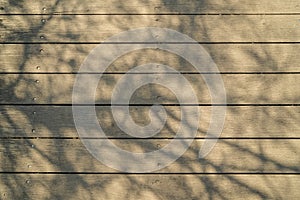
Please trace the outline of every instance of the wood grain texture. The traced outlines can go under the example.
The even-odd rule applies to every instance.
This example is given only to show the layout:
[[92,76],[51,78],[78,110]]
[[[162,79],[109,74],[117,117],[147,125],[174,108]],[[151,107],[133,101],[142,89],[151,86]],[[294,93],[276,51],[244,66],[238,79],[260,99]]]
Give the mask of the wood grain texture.
[[[283,107],[277,106],[261,106],[257,107],[249,106],[235,106],[226,108],[226,117],[222,133],[221,138],[247,138],[251,137],[258,138],[300,138],[300,127],[299,123],[300,117],[300,107],[287,106]],[[0,109],[0,137],[4,138],[9,137],[68,137],[73,138],[78,136],[75,126],[71,107],[67,106],[1,106]],[[103,130],[109,138],[128,138],[130,136],[119,129],[113,117],[109,106],[97,106],[96,111],[99,123]],[[181,119],[180,107],[172,106],[166,106],[165,108],[168,115],[167,121],[164,127],[154,138],[169,138],[175,136],[180,125]],[[148,113],[150,107],[144,106],[133,106],[130,108],[131,116],[138,125],[144,126],[151,122]],[[211,107],[199,107],[201,114],[199,122],[199,127],[197,137],[205,137],[210,123],[211,111]]]
[[[0,42],[7,42],[12,43],[17,42],[24,43],[47,42],[101,42],[113,35],[129,29],[144,27],[157,27],[173,29],[189,36],[195,40],[201,42],[300,42],[300,28],[299,17],[296,15],[203,15],[202,16],[196,15],[126,15],[57,15],[53,16],[41,15],[1,15],[0,37]],[[144,38],[139,36],[122,42],[143,42]],[[157,35],[155,41],[160,42],[168,42],[163,35]],[[42,22],[44,18],[46,22]]]
[[[263,139],[251,139],[239,140],[233,139],[219,140],[210,153],[203,159],[198,159],[198,153],[204,139],[196,139],[182,156],[173,163],[157,172],[164,173],[225,173],[285,173],[299,173],[300,160],[299,156],[300,150],[300,140],[290,139],[281,140]],[[98,172],[105,173],[117,171],[104,165],[91,155],[79,139],[26,139],[22,140],[18,139],[6,139],[0,141],[0,152],[1,164],[0,168],[2,172]],[[141,153],[149,152],[157,150],[168,144],[172,140],[162,139],[129,139],[115,139],[110,141],[122,149],[132,152]],[[100,145],[104,145],[100,139],[92,139],[96,142]],[[111,155],[115,155],[111,149]]]
[[[0,0],[0,94],[0,146],[0,199],[194,199],[300,199],[300,193],[300,131],[299,120],[300,114],[299,72],[300,29],[299,16],[300,0],[281,1],[277,0],[189,0],[142,0],[106,1],[92,0],[84,2],[80,0],[50,0],[38,1]],[[218,66],[223,78],[227,95],[227,104],[238,104],[228,107],[223,131],[221,137],[209,155],[203,159],[197,158],[209,125],[212,107],[207,105],[199,106],[201,114],[197,136],[187,151],[177,160],[165,168],[149,174],[125,174],[106,166],[93,157],[80,140],[74,124],[71,105],[73,85],[79,67],[90,51],[107,38],[123,31],[142,27],[157,27],[173,29],[187,35],[201,43]],[[145,126],[151,121],[149,117],[149,107],[135,104],[174,104],[165,107],[168,115],[167,123],[160,133],[151,138],[143,139],[135,139],[120,130],[113,118],[110,107],[102,104],[110,104],[112,90],[124,74],[106,74],[99,83],[96,96],[96,108],[98,120],[105,133],[116,146],[127,151],[142,153],[161,149],[171,141],[179,127],[181,111],[175,96],[166,88],[156,85],[147,85],[136,91],[131,100],[130,113],[136,123]],[[186,104],[211,104],[210,94],[200,74],[191,74],[196,71],[186,60],[162,50],[149,49],[127,53],[116,60],[106,71],[110,73],[124,73],[136,66],[151,62],[166,64],[183,73],[196,92],[199,101],[191,101]],[[154,42],[169,42],[164,35],[154,35]],[[119,42],[145,42],[142,36]],[[143,78],[141,74],[130,75],[133,83]],[[253,104],[298,104],[293,106],[279,105],[250,105]],[[92,139],[100,144],[103,139]],[[116,158],[115,154],[109,150],[110,156]],[[154,166],[162,164],[158,160]],[[178,87],[182,84],[173,81]],[[85,75],[88,80],[92,75]]]
[[[300,99],[299,87],[300,81],[299,74],[282,74],[278,75],[270,74],[222,74],[222,77],[227,95],[227,103],[232,104],[298,104]],[[71,74],[0,74],[0,80],[2,85],[1,92],[0,103],[5,104],[72,104],[72,99],[73,85],[77,75]],[[139,88],[132,96],[130,102],[132,104],[150,104],[157,103],[162,104],[171,103],[178,103],[174,94],[166,88],[155,84],[149,84]],[[98,104],[110,104],[112,92],[117,82],[124,74],[104,74],[99,82],[96,94],[96,98],[95,102]],[[198,102],[185,101],[192,104],[199,103],[211,104],[209,91],[203,79],[201,74],[184,74],[184,76],[193,88],[198,98]],[[141,79],[141,74],[129,74],[128,77],[133,81],[137,81]],[[178,82],[172,82],[172,79],[167,79],[179,89],[182,85]],[[96,75],[87,74],[83,75],[87,80]],[[206,74],[206,76],[212,78],[216,76],[215,74]],[[156,77],[161,76],[160,74],[150,75]],[[175,75],[167,74],[171,78]],[[214,102],[217,103],[225,103],[223,102]],[[83,84],[83,88],[87,84]]]
[[121,2],[116,0],[108,1],[102,1],[92,0],[84,3],[79,0],[45,0],[41,2],[32,0],[25,1],[9,0],[2,0],[0,3],[1,8],[0,13],[11,14],[43,14],[47,13],[68,14],[108,14],[139,13],[143,14],[150,13],[172,13],[176,14],[181,13],[195,13],[199,14],[216,13],[286,13],[299,13],[299,1],[295,0],[288,0],[284,2],[280,1],[262,0],[263,1],[255,0],[251,1],[243,0],[239,1],[235,0],[193,0],[189,1],[181,0],[153,0],[149,1],[143,0],[125,0]]
[[119,199],[151,199],[155,200],[160,199],[172,199],[176,200],[187,199],[238,199],[242,198],[251,199],[298,199],[300,195],[298,187],[300,180],[300,176],[294,175],[286,176],[282,175],[187,175],[116,175],[112,174],[108,175],[96,174],[53,174],[55,175],[47,174],[0,174],[2,182],[0,184],[1,199],[7,200],[12,199],[83,199],[81,200],[90,199],[110,200]]
[[[202,45],[212,58],[218,67],[220,72],[300,72],[300,64],[300,45],[296,44],[231,44],[205,44]],[[8,72],[13,73],[31,73],[57,72],[64,73],[77,72],[84,60],[93,49],[99,45],[96,44],[0,44],[0,55],[1,65],[0,72],[4,73]],[[160,63],[171,67],[181,72],[196,72],[195,68],[184,59],[168,52],[160,50],[149,49],[136,51],[130,53],[122,56],[113,62],[113,64],[107,68],[106,72],[126,72],[136,66],[148,63]]]

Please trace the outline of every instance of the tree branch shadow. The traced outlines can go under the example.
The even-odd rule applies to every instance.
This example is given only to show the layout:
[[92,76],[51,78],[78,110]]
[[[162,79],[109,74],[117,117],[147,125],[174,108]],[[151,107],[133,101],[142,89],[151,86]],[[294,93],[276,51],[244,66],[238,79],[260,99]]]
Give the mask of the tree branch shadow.
[[[32,45],[40,38],[47,23],[37,23],[29,21],[22,21],[29,28],[25,30],[15,30],[5,26],[1,27],[12,33],[6,38],[6,42],[15,41],[17,37],[22,40],[25,34],[26,39],[21,42],[23,54],[18,66],[18,73],[9,74],[1,76],[1,119],[0,130],[1,138],[0,142],[1,170],[0,174],[3,178],[0,182],[2,189],[0,198],[23,199],[32,199],[37,198],[34,194],[43,194],[42,199],[60,199],[69,198],[102,199],[117,198],[120,191],[120,196],[126,199],[148,197],[162,199],[202,198],[198,194],[202,192],[205,199],[230,199],[230,192],[226,191],[226,186],[220,185],[218,180],[222,178],[222,183],[234,185],[245,193],[261,199],[273,198],[272,194],[279,198],[284,198],[281,193],[274,187],[270,187],[268,192],[259,185],[250,184],[246,179],[242,179],[236,173],[254,173],[261,177],[265,184],[272,184],[268,177],[263,175],[267,173],[299,173],[299,159],[295,158],[297,164],[278,160],[264,151],[265,140],[258,140],[257,149],[254,150],[248,146],[225,137],[218,142],[233,151],[240,152],[246,157],[255,159],[257,164],[252,165],[233,163],[228,163],[226,154],[219,159],[207,158],[199,160],[198,155],[199,146],[194,146],[171,166],[156,172],[148,174],[119,174],[116,170],[106,167],[92,157],[79,141],[75,128],[69,105],[59,105],[52,109],[52,105],[38,105],[34,95],[45,92],[41,91],[37,80],[30,74],[48,74],[47,70],[61,72],[60,66],[65,65],[72,74],[79,64],[76,55],[89,54],[88,48],[81,44],[77,44],[73,49],[75,57],[64,55],[68,50],[67,45],[55,51],[58,44],[46,44],[52,42],[45,37],[43,42],[34,44],[34,50]],[[109,138],[130,139],[126,144],[129,150],[140,149],[149,151],[156,150],[161,147],[156,140],[135,141],[119,129],[112,118],[112,114],[105,108],[99,106],[97,111],[100,125],[102,120],[108,124],[105,130],[110,131]],[[63,28],[63,34],[56,33],[58,38],[75,41],[80,37],[81,23],[92,25],[98,23],[91,15],[85,17],[86,21],[74,23],[71,31],[68,24],[73,22],[77,15],[67,15],[62,17],[59,23]],[[263,71],[275,71],[280,69],[273,57],[262,45],[259,51],[252,49],[245,49],[244,53],[259,63],[272,63]],[[181,116],[167,109],[168,121],[163,130],[163,134],[158,134],[155,138],[165,138],[160,141],[168,141],[175,136]],[[42,63],[48,54],[57,65],[53,68],[40,72],[35,69],[26,74],[33,51],[39,54],[38,58]],[[155,94],[156,99],[150,99],[154,103],[170,102],[175,104],[173,96],[165,96],[165,90],[155,87],[148,87],[149,96],[140,94],[140,102],[146,102]],[[133,111],[136,120],[143,125],[149,124],[148,107],[144,106],[145,111]],[[199,23],[195,17],[190,16],[189,24],[199,24],[205,40],[210,40],[211,36],[204,21]],[[126,61],[128,66],[137,66],[143,63],[155,61],[155,57],[142,60],[137,59],[142,55],[137,53],[134,58]],[[128,26],[112,16],[106,18],[116,30],[126,30]],[[25,1],[19,1],[9,0],[8,4],[24,13],[28,12],[23,5]],[[275,123],[281,123],[284,131],[286,120],[266,111],[265,115],[274,118]],[[55,102],[58,96],[63,96],[65,91],[61,90],[54,95],[50,93],[46,98],[46,102]],[[189,69],[181,67],[189,65],[187,61],[177,58],[177,67],[183,71]],[[290,152],[300,152],[297,148],[286,139],[286,146]],[[56,84],[57,79],[49,78],[47,80],[48,91],[53,91],[52,85]],[[126,55],[107,69],[107,71],[115,71]],[[197,136],[198,140],[203,140],[207,127],[200,129]],[[59,0],[55,0],[50,10],[55,11],[57,6],[66,5]],[[112,77],[104,81],[106,85],[113,85],[117,82],[117,78]],[[186,32],[186,25],[184,21],[177,26],[178,31]],[[57,15],[49,14],[40,18],[50,22]],[[165,1],[161,1],[167,10],[169,5],[174,5],[178,1]],[[195,83],[196,91],[203,91],[206,86]],[[270,101],[263,92],[259,98],[266,102]],[[158,60],[167,64],[170,61],[162,56]],[[287,113],[287,116],[297,119],[297,113]],[[199,27],[194,26],[188,31],[193,32],[199,31]],[[214,48],[205,47],[210,54],[214,54]],[[199,191],[192,186],[190,182],[199,184]],[[247,124],[240,124],[239,130],[246,129]],[[244,115],[237,109],[234,115]],[[258,126],[263,126],[265,122],[262,118]],[[168,184],[172,186],[173,191],[167,191]],[[38,126],[44,129],[40,135]],[[49,49],[45,50],[43,45],[48,45]],[[117,6],[122,10],[122,2]],[[60,80],[63,87],[65,80]],[[43,115],[38,115],[44,108]],[[174,25],[171,18],[169,24]],[[245,158],[237,158],[245,162]],[[252,23],[249,17],[247,23]],[[169,154],[169,158],[176,155]],[[33,167],[32,162],[38,165]],[[25,103],[29,105],[17,105]],[[43,119],[37,119],[37,115]],[[269,166],[265,170],[264,165]],[[270,165],[272,170],[268,171]],[[290,183],[287,177],[286,182]],[[276,82],[277,78],[272,81]]]

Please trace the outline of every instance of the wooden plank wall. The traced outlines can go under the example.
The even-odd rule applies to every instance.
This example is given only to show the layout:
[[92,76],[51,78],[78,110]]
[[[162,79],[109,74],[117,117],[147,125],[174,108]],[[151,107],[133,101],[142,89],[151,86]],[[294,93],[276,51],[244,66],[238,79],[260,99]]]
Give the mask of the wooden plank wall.
[[[0,199],[300,199],[300,193],[300,92],[299,88],[300,82],[300,0],[279,1],[275,0],[189,0],[127,0],[123,1],[115,0],[108,1],[94,0],[84,2],[80,0],[50,0],[36,1],[0,0],[0,92],[0,159]],[[227,94],[228,107],[224,128],[220,139],[211,153],[204,159],[197,159],[198,151],[205,137],[209,124],[211,106],[209,93],[201,77],[189,63],[180,57],[164,51],[150,49],[132,52],[116,60],[107,70],[97,91],[96,108],[99,122],[108,137],[122,148],[132,151],[153,151],[167,144],[174,135],[178,127],[180,115],[180,107],[176,102],[176,98],[167,89],[152,85],[140,88],[132,98],[131,114],[137,123],[143,125],[149,124],[148,109],[154,103],[165,104],[168,117],[166,125],[158,135],[144,140],[130,138],[117,127],[113,119],[109,105],[111,92],[115,84],[126,71],[138,65],[153,62],[169,65],[183,73],[196,90],[199,101],[191,103],[199,105],[201,112],[201,118],[196,139],[186,153],[174,163],[164,169],[151,173],[121,173],[104,165],[95,159],[85,148],[78,137],[72,116],[72,89],[76,74],[81,64],[90,51],[106,38],[122,31],[145,26],[170,28],[188,35],[198,41],[208,52],[218,66],[223,78]],[[139,79],[140,74],[132,74],[133,78]]]

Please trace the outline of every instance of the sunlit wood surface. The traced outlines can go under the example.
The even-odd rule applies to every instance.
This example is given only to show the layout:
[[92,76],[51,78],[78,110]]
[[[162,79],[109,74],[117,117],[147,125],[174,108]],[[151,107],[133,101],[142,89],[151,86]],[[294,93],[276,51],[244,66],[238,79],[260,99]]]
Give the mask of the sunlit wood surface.
[[[271,0],[149,0],[104,1],[100,0],[83,1],[79,0],[50,0],[38,1],[0,0],[0,187],[0,199],[168,199],[300,199],[300,32],[300,0],[275,1]],[[170,142],[179,128],[181,111],[177,98],[170,90],[158,85],[145,85],[136,91],[130,101],[130,113],[134,121],[141,126],[150,123],[149,110],[152,104],[164,104],[168,116],[165,126],[157,135],[147,139],[135,139],[120,130],[113,118],[109,103],[114,86],[127,71],[139,65],[153,62],[168,65],[181,72],[195,90],[198,101],[187,104],[199,106],[201,113],[198,132],[195,139],[188,150],[175,162],[163,169],[150,173],[123,173],[106,166],[94,158],[83,145],[76,130],[72,114],[72,92],[76,74],[87,55],[101,42],[117,33],[138,27],[157,27],[174,29],[191,37],[204,47],[217,65],[223,79],[227,95],[227,112],[223,131],[217,144],[208,156],[198,160],[198,152],[209,128],[212,106],[225,106],[211,104],[211,96],[202,77],[189,62],[180,57],[169,52],[155,49],[147,49],[131,52],[118,58],[107,69],[100,82],[96,91],[96,111],[99,123],[112,142],[121,148],[134,152],[146,152],[158,150]],[[141,74],[131,74],[132,80],[141,80]],[[214,77],[215,73],[205,74]],[[86,73],[87,78],[93,75]]]

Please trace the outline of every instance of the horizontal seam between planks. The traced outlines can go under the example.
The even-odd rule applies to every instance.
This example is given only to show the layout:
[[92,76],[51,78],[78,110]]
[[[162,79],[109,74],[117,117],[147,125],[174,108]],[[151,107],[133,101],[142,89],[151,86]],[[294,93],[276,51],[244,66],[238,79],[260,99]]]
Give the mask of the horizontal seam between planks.
[[72,13],[54,12],[52,13],[1,13],[0,16],[22,15],[27,16],[47,16],[51,15],[58,16],[76,16],[80,15],[87,16],[101,16],[105,15],[112,16],[110,15],[125,16],[131,16],[138,15],[136,16],[147,15],[153,16],[162,15],[185,15],[190,16],[188,15],[203,16],[223,16],[221,15],[228,16],[232,16],[239,15],[237,16],[244,15],[253,15],[251,16],[260,15],[268,15],[277,16],[275,15],[281,16],[300,15],[300,13],[296,12],[286,12],[288,13],[282,12],[276,12],[272,13],[268,12],[249,13],[245,12],[233,12],[231,13],[223,12],[195,13],[175,12],[167,13],[169,12],[161,13],[78,13]]
[[[0,106],[66,106],[64,107],[73,106],[96,106],[100,107],[111,106],[131,106],[135,107],[142,106],[151,106],[154,104],[29,104],[31,103],[26,104],[6,103],[0,103]],[[240,107],[247,106],[251,107],[251,106],[255,107],[258,106],[282,107],[287,106],[291,107],[296,106],[300,106],[300,104],[296,104],[292,103],[293,104],[161,104],[159,105],[166,106],[175,106],[173,107],[179,106],[177,107],[186,106],[219,106],[236,107]]]
[[0,172],[0,174],[30,174],[35,175],[33,174],[48,175],[67,175],[78,174],[76,175],[82,174],[86,174],[112,175],[300,175],[300,172],[285,172],[287,173],[281,172],[218,172],[210,172],[212,173],[207,172],[203,173],[197,172],[173,172],[175,173],[168,172],[162,173],[164,172],[138,173],[134,173],[114,172],[31,172],[23,171],[21,172]]
[[162,137],[142,138],[136,138],[116,137],[89,137],[91,138],[85,137],[0,137],[0,141],[3,140],[38,140],[42,139],[47,140],[77,140],[81,139],[96,140],[104,140],[108,139],[113,140],[174,140],[204,140],[208,139],[208,140],[212,139],[213,140],[217,139],[222,140],[299,140],[300,138],[300,137],[221,137],[217,138],[209,137],[211,138],[202,137],[198,137],[192,138],[194,137],[188,138],[189,137],[183,138]]
[[192,43],[184,42],[101,42],[103,41],[95,42],[87,42],[89,41],[83,42],[39,42],[41,41],[35,42],[20,42],[14,41],[16,42],[1,41],[0,44],[44,44],[183,44],[181,45],[190,44],[217,44],[215,45],[224,44],[248,44],[246,45],[252,44],[250,45],[259,44],[272,44],[270,45],[277,44],[300,44],[300,41],[288,42],[277,42],[273,41],[267,42],[253,42],[249,41],[241,42],[200,42],[190,42]]
[[247,74],[291,74],[300,74],[300,70],[299,72],[183,72],[180,71],[176,72],[132,72],[0,72],[0,75],[11,74],[18,75],[18,74],[22,75],[27,74],[41,74],[39,75],[48,74],[58,74],[56,75],[63,74],[68,75],[68,74],[72,75],[73,74],[137,74],[135,75],[144,74],[242,74],[240,75]]

